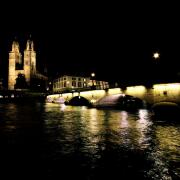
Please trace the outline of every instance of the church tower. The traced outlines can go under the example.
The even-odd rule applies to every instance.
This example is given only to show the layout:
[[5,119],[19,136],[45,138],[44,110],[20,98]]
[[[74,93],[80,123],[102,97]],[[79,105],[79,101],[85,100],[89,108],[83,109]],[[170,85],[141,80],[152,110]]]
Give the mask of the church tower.
[[38,85],[35,83],[39,82],[37,83],[44,81],[44,82],[47,81],[47,77],[41,74],[36,71],[36,53],[34,49],[34,44],[32,40],[28,40],[26,44],[26,49],[25,47],[23,59],[22,60],[22,56],[20,52],[19,44],[17,41],[13,41],[11,50],[9,53],[9,60],[8,79],[8,88],[9,90],[13,90],[16,88],[20,88],[18,78],[20,74],[24,76],[27,84],[27,87],[26,85],[21,88],[23,89],[27,88],[29,89],[34,88]]
[[22,64],[22,58],[19,48],[19,43],[17,41],[13,41],[12,45],[12,49],[9,53],[9,61],[8,76],[8,89],[10,90],[14,90],[14,86],[16,82],[16,76],[17,78],[16,71],[16,64]]
[[36,52],[34,50],[34,45],[33,41],[29,40],[28,40],[26,44],[26,49],[24,51],[24,72],[27,84],[30,85],[30,80],[32,76],[36,74]]

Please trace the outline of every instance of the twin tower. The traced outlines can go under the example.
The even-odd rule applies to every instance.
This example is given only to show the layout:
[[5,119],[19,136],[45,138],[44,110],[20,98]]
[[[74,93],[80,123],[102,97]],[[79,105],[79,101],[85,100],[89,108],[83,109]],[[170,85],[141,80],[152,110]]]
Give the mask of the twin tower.
[[16,78],[18,77],[18,74],[23,74],[25,77],[27,84],[30,85],[30,81],[33,76],[36,75],[36,53],[34,50],[34,44],[32,40],[28,40],[26,44],[26,49],[24,50],[24,54],[23,58],[20,52],[19,43],[16,41],[15,40],[12,44],[12,49],[9,53],[9,62],[8,81],[8,89],[10,90],[14,90],[16,82]]

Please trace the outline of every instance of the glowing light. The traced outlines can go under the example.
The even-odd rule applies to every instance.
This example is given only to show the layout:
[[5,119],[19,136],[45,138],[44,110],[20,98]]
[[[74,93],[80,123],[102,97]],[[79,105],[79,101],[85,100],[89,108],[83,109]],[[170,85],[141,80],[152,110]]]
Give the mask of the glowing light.
[[159,58],[160,54],[157,52],[153,54],[153,56],[155,59]]
[[93,99],[90,101],[92,104],[96,103],[96,101],[97,100]]
[[95,73],[91,73],[91,76],[94,77],[95,75]]

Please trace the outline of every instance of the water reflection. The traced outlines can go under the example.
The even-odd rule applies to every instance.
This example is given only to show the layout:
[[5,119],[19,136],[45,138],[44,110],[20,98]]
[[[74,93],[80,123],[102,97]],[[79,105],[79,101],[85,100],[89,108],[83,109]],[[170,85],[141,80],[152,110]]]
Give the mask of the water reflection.
[[179,125],[178,127],[170,125],[166,126],[168,125],[160,124],[162,125],[157,125],[155,128],[155,133],[156,139],[153,139],[153,140],[155,144],[154,148],[152,150],[151,154],[149,154],[149,157],[154,163],[149,172],[148,171],[149,176],[156,177],[156,179],[179,179],[180,177],[180,168],[179,164],[180,160],[180,129]]
[[151,128],[152,123],[149,118],[150,118],[150,116],[148,110],[142,109],[141,108],[138,112],[138,116],[139,118],[136,122],[136,127],[139,132],[139,136],[138,143],[139,147],[144,148],[148,148],[150,140],[151,140],[151,136],[150,136],[147,134],[151,131],[150,127]]
[[[154,125],[151,119],[151,113],[145,109],[141,109],[135,113],[130,113],[125,111],[111,110],[98,110],[94,108],[90,109],[83,107],[73,107],[69,106],[62,109],[60,108],[59,114],[62,110],[65,114],[68,112],[72,112],[66,116],[64,121],[62,118],[63,125],[61,121],[61,128],[68,129],[63,131],[65,134],[66,138],[68,137],[64,143],[71,142],[71,149],[74,144],[77,148],[77,141],[76,136],[81,143],[78,150],[87,158],[92,167],[97,167],[102,158],[106,159],[104,154],[110,151],[112,153],[116,153],[116,158],[118,159],[118,157],[125,162],[127,159],[126,165],[130,167],[135,166],[142,168],[144,162],[144,158],[148,157],[149,161],[148,166],[143,167],[144,171],[142,176],[147,178],[158,179],[167,179],[171,177],[168,172],[169,172],[169,167],[165,166],[167,160],[170,162],[167,157],[171,157],[170,158],[173,164],[177,163],[177,159],[179,162],[179,139],[178,128],[172,130],[168,125],[168,129],[164,128]],[[175,174],[179,174],[179,171],[176,167],[176,170],[170,170]],[[73,127],[76,127],[79,134],[75,133]],[[118,156],[117,152],[121,152],[123,157],[124,158]],[[65,151],[71,153],[69,146]],[[133,156],[132,159],[128,159],[127,155]],[[137,162],[134,155],[140,158]],[[68,136],[69,132],[72,132],[71,136]],[[167,132],[171,131],[171,135]],[[108,162],[102,161],[106,164]],[[167,136],[165,138],[163,134]],[[124,154],[125,151],[128,154]],[[164,158],[162,161],[162,157]]]
[[[68,106],[51,103],[39,104],[41,103],[29,104],[0,104],[0,117],[1,115],[0,128],[1,152],[6,160],[10,164],[14,164],[18,159],[26,165],[31,161],[36,162],[33,168],[33,173],[40,171],[44,176],[61,178],[65,176],[67,180],[69,176],[65,172],[77,171],[73,178],[84,179],[102,179],[103,176],[109,179],[114,179],[118,177],[122,179],[177,179],[180,175],[179,163],[180,161],[180,126],[177,124],[158,122],[154,122],[151,118],[151,113],[145,109],[141,109],[135,112],[130,112],[110,109],[102,110],[94,108]],[[9,154],[11,154],[11,158],[8,158]],[[29,154],[29,159],[25,156]]]
[[128,113],[125,111],[123,111],[120,113],[121,119],[120,123],[122,124],[120,124],[121,128],[127,128],[129,126],[128,121]]

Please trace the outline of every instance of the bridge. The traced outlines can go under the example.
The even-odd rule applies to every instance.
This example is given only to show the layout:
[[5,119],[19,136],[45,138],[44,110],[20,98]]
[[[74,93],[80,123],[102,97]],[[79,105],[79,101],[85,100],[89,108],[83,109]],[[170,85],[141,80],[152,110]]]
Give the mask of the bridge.
[[86,100],[91,104],[96,104],[103,99],[109,97],[123,96],[129,96],[140,99],[145,102],[151,105],[153,105],[160,102],[172,102],[178,104],[180,104],[180,83],[168,83],[166,84],[155,84],[150,87],[149,88],[142,85],[134,86],[129,86],[123,89],[121,88],[113,88],[105,90],[93,90],[77,92],[67,93],[56,94],[48,95],[47,97],[47,101],[50,102],[60,103],[69,102],[76,98],[82,98]]

